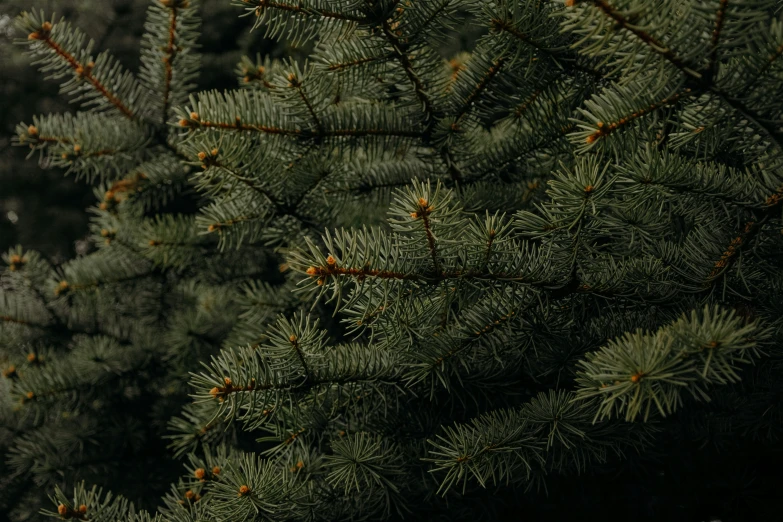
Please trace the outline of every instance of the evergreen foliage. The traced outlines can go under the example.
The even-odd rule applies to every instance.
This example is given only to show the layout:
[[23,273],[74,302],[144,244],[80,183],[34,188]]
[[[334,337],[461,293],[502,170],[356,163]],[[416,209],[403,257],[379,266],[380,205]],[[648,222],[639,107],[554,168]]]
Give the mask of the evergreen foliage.
[[[576,513],[656,519],[748,515],[747,520],[772,520],[778,511],[763,473],[780,463],[783,212],[783,19],[779,0],[416,0],[237,0],[255,29],[302,50],[304,57],[242,59],[237,90],[197,92],[199,7],[195,0],[152,0],[137,75],[124,70],[73,27],[44,13],[24,13],[17,22],[34,63],[80,106],[75,114],[40,116],[18,126],[17,142],[39,153],[45,165],[59,167],[94,184],[98,203],[91,210],[95,253],[56,266],[20,247],[8,251],[0,281],[0,426],[6,458],[0,468],[0,510],[15,520],[35,519],[37,511],[64,519],[159,521],[462,519],[544,518]],[[628,479],[635,484],[627,500],[596,504],[595,495],[619,495]],[[747,501],[740,464],[757,480]],[[693,499],[680,503],[678,487],[687,488]]]

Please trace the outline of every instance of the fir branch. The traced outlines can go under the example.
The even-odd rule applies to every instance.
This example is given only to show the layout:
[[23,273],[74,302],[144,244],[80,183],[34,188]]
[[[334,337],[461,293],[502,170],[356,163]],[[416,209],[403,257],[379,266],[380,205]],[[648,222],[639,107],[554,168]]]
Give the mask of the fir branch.
[[757,114],[740,100],[730,95],[715,87],[710,87],[709,92],[717,97],[733,109],[750,123],[760,130],[780,151],[783,151],[783,132],[778,131],[773,123],[763,118]]
[[[543,46],[532,38],[518,30],[510,21],[498,18],[492,18],[490,21],[490,28],[497,31],[505,31],[522,42],[532,47],[555,62],[559,64],[564,61],[557,53],[550,49]],[[594,69],[580,64],[573,58],[564,62],[573,70],[587,74],[596,80],[600,80],[604,79],[604,74]]]
[[586,143],[590,144],[594,143],[597,139],[606,137],[618,129],[628,124],[637,119],[642,117],[663,107],[673,105],[679,102],[682,98],[691,94],[692,90],[690,87],[665,98],[658,102],[652,104],[648,107],[639,109],[633,113],[625,115],[615,122],[596,122],[597,129],[585,138]]
[[265,9],[274,9],[295,14],[310,15],[315,15],[320,17],[343,21],[347,21],[357,23],[362,23],[365,19],[355,16],[323,9],[312,8],[312,7],[307,8],[300,5],[292,5],[270,0],[254,0],[256,7],[256,15],[260,17]]
[[383,62],[388,59],[391,55],[385,55],[383,56],[374,56],[352,60],[347,62],[335,63],[329,63],[326,68],[326,70],[334,72],[339,72],[349,68],[376,62]]
[[421,103],[425,114],[425,119],[429,126],[434,125],[435,111],[433,103],[428,94],[423,83],[414,69],[411,61],[408,55],[408,46],[400,40],[394,32],[388,20],[384,20],[382,27],[383,33],[392,48],[394,56],[402,67],[406,75],[414,87],[414,92]]
[[170,18],[168,30],[168,40],[162,60],[165,68],[165,73],[162,97],[163,95],[162,122],[168,120],[168,111],[170,100],[171,86],[173,75],[173,71],[172,64],[176,56],[177,50],[175,43],[177,27],[177,10],[179,6],[177,2],[173,0],[162,0],[162,4],[170,10]]
[[299,96],[305,105],[312,119],[317,131],[317,135],[319,136],[323,135],[323,126],[311,102],[306,95],[303,88],[303,82],[294,77],[289,77],[289,82],[292,87],[296,89]]
[[719,7],[716,16],[715,25],[711,37],[709,62],[707,68],[707,74],[713,77],[716,71],[717,63],[718,46],[725,18],[726,11],[728,6],[729,0],[719,0]]
[[436,247],[436,241],[432,231],[429,216],[432,212],[433,208],[427,200],[421,197],[418,202],[418,210],[411,215],[415,219],[421,218],[426,236],[429,249],[433,261],[433,265],[435,272],[441,272],[439,258]]
[[203,120],[199,118],[181,119],[180,126],[190,129],[197,128],[213,128],[228,131],[235,131],[244,132],[251,131],[266,134],[290,136],[297,136],[302,134],[302,131],[298,129],[285,129],[273,126],[269,126],[253,124],[244,124],[240,116],[237,115],[234,122],[227,122]]
[[457,112],[452,129],[458,129],[461,120],[469,111],[477,99],[481,96],[482,92],[486,89],[494,77],[499,73],[505,62],[505,58],[501,56],[493,62],[478,84],[470,94]]
[[643,42],[655,53],[661,56],[678,69],[691,78],[698,80],[702,80],[702,74],[688,64],[674,51],[653,36],[640,29],[630,21],[621,13],[612,6],[605,0],[567,0],[567,6],[573,6],[579,3],[589,3],[596,7],[608,17],[615,21],[617,27],[626,30],[638,38]]
[[93,62],[85,64],[80,63],[73,55],[69,53],[51,38],[52,23],[45,22],[40,30],[30,33],[29,39],[42,42],[73,69],[77,76],[85,79],[105,98],[120,111],[123,115],[132,120],[136,119],[136,115],[115,95],[92,74],[92,70],[94,66]]

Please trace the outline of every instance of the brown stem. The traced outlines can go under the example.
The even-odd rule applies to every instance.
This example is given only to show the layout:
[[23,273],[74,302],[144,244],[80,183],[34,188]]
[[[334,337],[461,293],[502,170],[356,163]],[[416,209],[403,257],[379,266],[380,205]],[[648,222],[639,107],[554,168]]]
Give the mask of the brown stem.
[[662,42],[644,31],[639,29],[618,11],[613,8],[609,3],[604,0],[583,0],[596,6],[610,18],[616,22],[617,26],[630,32],[641,40],[656,53],[659,54],[685,74],[694,79],[701,80],[702,76],[692,68],[680,57],[671,49]]
[[304,7],[285,4],[268,0],[258,0],[256,11],[259,13],[265,8],[272,8],[304,15],[316,15],[321,17],[353,22],[359,23],[364,19],[341,13],[319,9],[311,8],[304,8]]
[[441,272],[440,264],[438,258],[436,247],[436,241],[431,229],[430,219],[429,221],[430,208],[425,200],[418,213],[422,220],[428,243],[428,245],[433,261],[435,272]]
[[708,68],[709,74],[714,74],[717,61],[717,50],[722,28],[725,18],[725,14],[728,4],[728,0],[720,0],[719,8],[717,12],[715,26],[711,38],[711,48]]
[[163,95],[163,105],[162,120],[164,123],[167,119],[167,114],[170,101],[170,95],[173,72],[172,63],[176,56],[177,48],[176,50],[175,41],[177,21],[177,5],[170,5],[171,10],[168,37],[168,42],[166,50],[166,55],[163,59],[165,69],[165,73]]
[[315,111],[311,103],[305,94],[301,82],[299,82],[295,85],[299,95],[302,100],[306,106],[316,127],[319,136],[323,135],[323,128],[322,124]]
[[586,143],[592,143],[598,139],[609,135],[619,128],[624,126],[633,121],[665,106],[676,104],[682,97],[691,93],[691,89],[687,88],[645,108],[642,108],[628,115],[622,117],[616,122],[598,122],[596,131],[586,137]]
[[77,59],[66,51],[47,34],[39,34],[38,39],[43,42],[48,46],[70,66],[75,71],[81,71],[81,76],[85,79],[103,96],[123,114],[130,119],[135,119],[136,117],[131,110],[127,107],[96,78],[92,73],[91,67],[87,67],[83,64],[79,63]]
[[492,64],[477,86],[475,88],[468,97],[458,112],[456,116],[453,128],[458,127],[460,121],[468,112],[473,104],[487,87],[492,80],[499,72],[505,61],[504,57],[500,57]]
[[268,134],[285,135],[301,135],[301,131],[297,129],[284,129],[272,126],[268,126],[252,124],[245,124],[241,122],[241,118],[237,117],[234,123],[222,122],[216,122],[204,120],[182,120],[182,126],[196,128],[200,127],[211,128],[218,128],[223,130],[246,131],[254,131]]
[[292,334],[289,339],[290,342],[301,364],[306,378],[310,378],[310,372],[307,363],[296,336]]
[[[537,42],[517,29],[510,21],[494,18],[490,23],[492,28],[506,32],[557,62],[563,61],[561,57],[551,50],[542,46]],[[575,61],[567,60],[568,66],[575,70],[588,74],[597,80],[603,79],[604,75],[600,72],[588,67],[579,64]]]
[[337,63],[330,64],[327,68],[327,70],[332,71],[340,71],[352,67],[376,61],[381,61],[388,57],[386,56],[382,56],[380,57],[373,57],[363,58],[347,62]]

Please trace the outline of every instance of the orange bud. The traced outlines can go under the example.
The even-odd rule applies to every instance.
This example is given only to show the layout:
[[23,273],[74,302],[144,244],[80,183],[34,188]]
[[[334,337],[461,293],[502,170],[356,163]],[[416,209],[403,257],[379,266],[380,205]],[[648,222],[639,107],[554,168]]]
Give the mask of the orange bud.
[[192,499],[195,495],[192,490],[189,490],[185,492],[184,496],[188,499]]
[[306,274],[312,276],[317,274],[317,270],[313,265],[306,270]]
[[79,506],[79,512],[82,513],[86,513],[87,509],[87,506],[83,504]]
[[67,514],[68,510],[67,506],[63,504],[59,504],[58,509],[58,514],[62,515],[60,516],[64,516]]
[[212,468],[212,474],[215,475],[219,475],[221,471],[220,467],[216,466]]
[[32,136],[38,135],[38,130],[34,125],[30,125],[27,130],[28,134]]
[[246,485],[242,485],[239,489],[239,493],[238,496],[242,496],[246,495],[250,492],[250,488]]
[[200,161],[204,161],[205,160],[207,156],[206,152],[201,151],[201,152],[198,153],[197,156]]
[[228,386],[230,386],[232,384],[232,380],[228,377],[224,377],[224,383]]
[[293,334],[292,333],[289,337],[289,341],[292,343],[296,342],[297,340],[297,336]]
[[27,356],[27,360],[30,362],[34,362],[36,360],[36,356],[35,353],[29,353]]
[[329,265],[335,265],[336,263],[336,262],[335,258],[331,255],[329,255],[326,260],[326,263]]
[[203,479],[204,478],[206,473],[204,469],[203,468],[199,468],[195,470],[194,473],[195,478],[199,479]]

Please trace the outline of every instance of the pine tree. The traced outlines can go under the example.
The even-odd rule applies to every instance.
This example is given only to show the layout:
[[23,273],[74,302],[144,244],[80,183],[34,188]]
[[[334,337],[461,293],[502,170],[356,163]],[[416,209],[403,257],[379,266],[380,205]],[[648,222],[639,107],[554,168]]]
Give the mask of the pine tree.
[[[304,53],[284,59],[246,58],[238,65],[239,89],[191,93],[198,70],[198,7],[194,0],[153,0],[149,10],[139,75],[123,71],[107,53],[92,57],[92,46],[68,23],[32,13],[17,20],[36,63],[81,104],[77,113],[38,117],[18,128],[17,141],[39,152],[44,162],[95,183],[99,203],[91,211],[97,252],[54,267],[33,251],[11,250],[1,280],[4,444],[3,511],[20,520],[39,507],[33,485],[56,488],[44,514],[79,520],[443,520],[554,517],[573,512],[655,519],[745,515],[771,521],[778,512],[771,493],[781,482],[757,482],[780,462],[783,207],[782,3],[776,0],[565,0],[237,0],[258,30]],[[624,492],[627,501],[598,502],[595,497]],[[175,481],[161,501],[149,495]],[[168,459],[158,446],[166,429]]]

